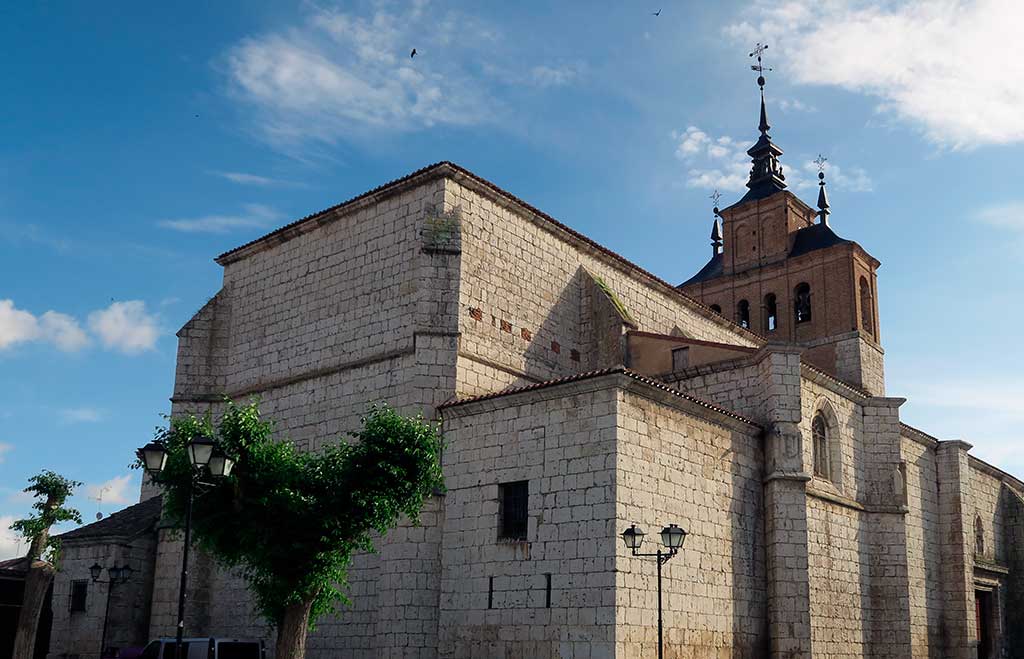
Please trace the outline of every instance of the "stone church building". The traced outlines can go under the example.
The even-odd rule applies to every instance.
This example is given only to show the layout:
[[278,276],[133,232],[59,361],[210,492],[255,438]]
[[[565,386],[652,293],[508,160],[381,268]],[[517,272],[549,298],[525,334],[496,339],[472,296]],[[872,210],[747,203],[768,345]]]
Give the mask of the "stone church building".
[[[762,102],[760,136],[752,149],[748,192],[715,218],[711,259],[683,284],[668,283],[470,171],[448,162],[434,164],[220,255],[224,284],[180,331],[172,414],[215,412],[224,394],[238,400],[257,395],[283,436],[312,451],[358,427],[361,414],[376,400],[443,421],[446,493],[429,501],[420,526],[403,525],[379,541],[377,553],[358,557],[350,572],[352,604],[320,623],[309,639],[309,657],[653,657],[657,646],[657,585],[655,560],[632,556],[619,535],[634,523],[648,532],[645,549],[654,551],[661,527],[674,523],[689,532],[682,550],[664,566],[665,657],[966,659],[1024,656],[1024,482],[972,456],[968,442],[940,439],[900,421],[901,398],[886,394],[876,258],[833,228],[823,180],[815,210],[788,190]],[[122,561],[132,561],[139,586],[114,610],[145,611],[142,637],[173,636],[182,543],[149,509],[132,524]],[[273,638],[273,632],[253,613],[243,581],[193,552],[186,622],[187,635]],[[52,657],[95,657],[98,650],[76,643],[75,612],[64,605],[88,560],[68,566],[55,582]],[[104,607],[102,588],[85,606]],[[147,483],[140,507],[159,493]]]

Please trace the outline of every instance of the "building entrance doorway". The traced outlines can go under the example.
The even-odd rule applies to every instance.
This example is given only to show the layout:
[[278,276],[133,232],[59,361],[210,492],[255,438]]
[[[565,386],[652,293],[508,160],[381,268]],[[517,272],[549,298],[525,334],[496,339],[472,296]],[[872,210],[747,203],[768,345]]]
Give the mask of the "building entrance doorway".
[[992,655],[992,595],[991,591],[976,590],[975,594],[976,614],[976,633],[978,641],[978,659],[989,659]]

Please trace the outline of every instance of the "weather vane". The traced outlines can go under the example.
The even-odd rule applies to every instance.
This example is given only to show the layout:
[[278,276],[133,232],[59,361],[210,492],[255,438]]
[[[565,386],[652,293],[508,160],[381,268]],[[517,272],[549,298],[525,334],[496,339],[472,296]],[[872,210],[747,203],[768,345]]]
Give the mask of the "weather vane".
[[764,66],[762,60],[762,55],[769,45],[757,42],[753,51],[749,53],[749,57],[757,57],[757,65],[751,65],[752,70],[759,73],[757,81],[759,86],[763,91],[765,80],[763,74],[764,72],[774,70],[770,67]]
[[714,213],[717,217],[718,213],[718,202],[722,196],[716,188],[711,196],[710,194],[709,198],[713,200],[714,206]]
[[819,173],[823,173],[825,168],[825,163],[828,159],[819,153],[817,158],[813,161],[817,166]]

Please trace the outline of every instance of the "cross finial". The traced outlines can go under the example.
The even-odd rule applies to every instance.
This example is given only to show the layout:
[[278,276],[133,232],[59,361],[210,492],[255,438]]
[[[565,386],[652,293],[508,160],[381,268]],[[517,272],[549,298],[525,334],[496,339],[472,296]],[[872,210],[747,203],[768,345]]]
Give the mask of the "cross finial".
[[[819,153],[817,157],[813,162],[817,165],[818,171],[819,173],[823,173],[825,168],[825,163],[828,159]],[[823,178],[822,176],[818,178]]]
[[753,51],[749,53],[749,57],[756,57],[757,61],[757,65],[751,65],[751,69],[759,74],[757,80],[757,82],[762,91],[765,84],[765,79],[763,73],[767,71],[772,71],[773,69],[764,65],[762,58],[763,53],[767,50],[768,45],[757,42]]
[[722,196],[720,192],[716,188],[713,193],[708,197],[713,200],[714,206],[713,211],[716,216],[719,214],[718,202]]

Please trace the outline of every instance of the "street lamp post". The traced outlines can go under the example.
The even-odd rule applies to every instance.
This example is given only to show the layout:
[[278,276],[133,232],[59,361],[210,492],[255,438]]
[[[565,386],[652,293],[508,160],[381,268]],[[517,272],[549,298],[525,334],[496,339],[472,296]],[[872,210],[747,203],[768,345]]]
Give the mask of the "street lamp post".
[[[234,465],[234,461],[222,451],[212,439],[201,436],[192,439],[187,446],[187,452],[192,469],[187,487],[187,502],[185,518],[183,555],[180,575],[175,653],[176,659],[182,659],[182,650],[184,631],[184,613],[187,583],[193,500],[196,488],[204,474],[208,474],[216,480],[230,475]],[[167,458],[166,446],[158,442],[151,442],[138,450],[137,454],[145,469],[153,477],[158,476],[166,466]]]
[[662,565],[676,555],[684,542],[687,532],[675,524],[671,524],[663,528],[660,534],[663,545],[668,549],[664,553],[660,547],[653,553],[642,553],[638,551],[643,541],[645,534],[642,529],[633,524],[620,535],[633,556],[655,557],[657,564],[658,638],[658,659],[663,659],[663,625],[662,602]]
[[106,639],[108,626],[109,612],[114,586],[125,583],[130,579],[133,569],[127,564],[122,567],[112,567],[108,568],[109,578],[108,582],[102,582],[99,580],[104,567],[97,563],[90,567],[90,573],[93,583],[107,583],[108,585],[108,590],[105,608],[104,621],[101,638],[100,651],[99,656],[102,658],[106,649]]

